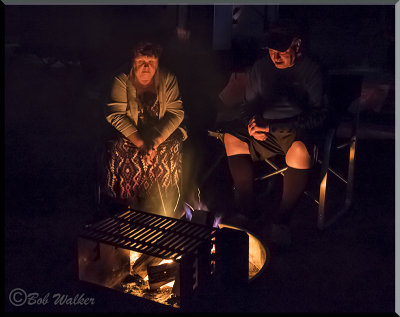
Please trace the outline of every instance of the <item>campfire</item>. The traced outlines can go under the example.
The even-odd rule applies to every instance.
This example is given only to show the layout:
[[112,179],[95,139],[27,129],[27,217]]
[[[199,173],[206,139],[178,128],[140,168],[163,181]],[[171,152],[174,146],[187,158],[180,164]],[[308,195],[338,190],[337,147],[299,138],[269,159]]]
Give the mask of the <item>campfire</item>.
[[254,236],[242,230],[220,224],[217,228],[210,226],[129,209],[125,212],[116,215],[92,225],[86,226],[78,239],[79,280],[103,286],[156,302],[178,308],[188,305],[198,292],[205,289],[224,287],[233,282],[238,285],[248,283],[260,273],[267,262],[267,251]]
[[170,305],[174,307],[179,307],[179,294],[178,283],[175,287],[175,283],[179,270],[179,264],[172,260],[168,260],[145,255],[135,251],[130,251],[130,264],[131,270],[129,275],[121,283],[124,292],[161,303]]

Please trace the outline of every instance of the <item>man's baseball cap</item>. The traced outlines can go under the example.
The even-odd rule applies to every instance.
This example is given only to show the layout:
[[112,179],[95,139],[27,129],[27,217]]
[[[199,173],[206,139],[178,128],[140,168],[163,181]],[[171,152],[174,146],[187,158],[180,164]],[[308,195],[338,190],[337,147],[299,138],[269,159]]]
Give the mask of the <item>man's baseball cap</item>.
[[271,23],[262,43],[262,49],[268,49],[270,48],[279,51],[283,52],[287,50],[292,42],[294,38],[300,37],[300,32],[299,28],[293,21],[289,20],[279,20]]

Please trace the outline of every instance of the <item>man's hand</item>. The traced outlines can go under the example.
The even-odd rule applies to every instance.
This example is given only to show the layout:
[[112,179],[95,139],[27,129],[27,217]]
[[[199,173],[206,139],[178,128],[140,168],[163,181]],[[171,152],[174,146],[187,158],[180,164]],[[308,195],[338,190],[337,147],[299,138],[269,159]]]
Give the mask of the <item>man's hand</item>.
[[256,119],[254,116],[250,121],[248,125],[248,132],[250,136],[259,141],[265,141],[267,138],[267,134],[269,131],[269,125],[263,126],[257,125]]

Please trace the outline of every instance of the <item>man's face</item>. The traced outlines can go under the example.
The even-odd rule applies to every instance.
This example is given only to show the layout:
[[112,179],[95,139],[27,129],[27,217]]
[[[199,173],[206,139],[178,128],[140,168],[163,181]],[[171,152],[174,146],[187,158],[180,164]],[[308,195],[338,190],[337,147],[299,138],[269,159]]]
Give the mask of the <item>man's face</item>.
[[283,52],[279,51],[269,48],[269,53],[270,57],[274,64],[278,69],[283,69],[291,67],[295,64],[297,52],[298,52],[300,46],[300,42],[296,41],[293,41],[289,48],[285,51]]
[[141,85],[146,86],[151,83],[153,77],[158,67],[158,60],[159,59],[154,56],[148,56],[138,55],[134,60],[134,69],[135,77]]

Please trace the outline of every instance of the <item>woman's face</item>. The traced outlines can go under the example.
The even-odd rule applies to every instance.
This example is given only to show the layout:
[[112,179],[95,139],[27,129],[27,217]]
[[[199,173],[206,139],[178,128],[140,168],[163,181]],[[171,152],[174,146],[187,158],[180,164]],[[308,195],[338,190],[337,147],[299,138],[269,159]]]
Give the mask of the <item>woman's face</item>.
[[159,59],[154,56],[148,56],[138,55],[134,60],[134,71],[135,77],[140,84],[144,86],[146,86],[150,84],[158,67],[158,60]]

